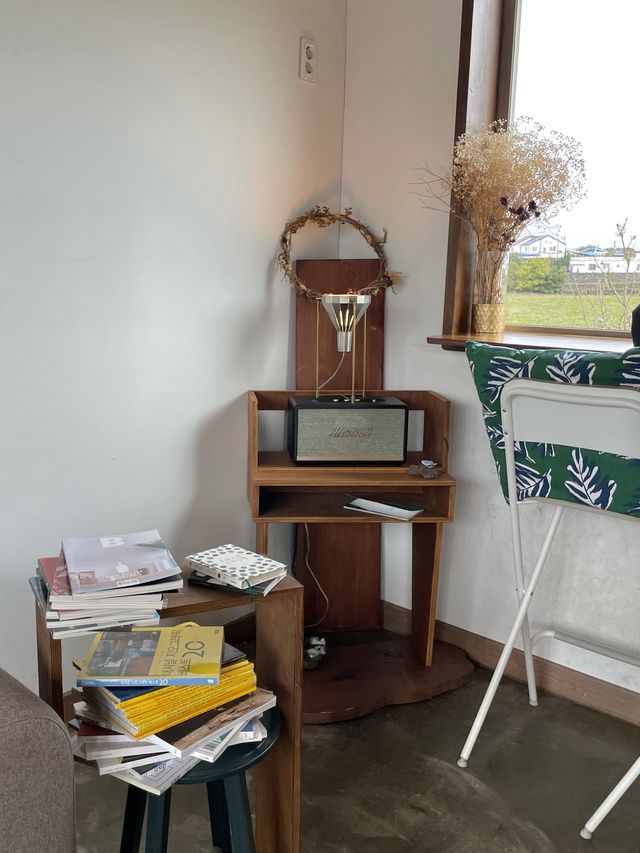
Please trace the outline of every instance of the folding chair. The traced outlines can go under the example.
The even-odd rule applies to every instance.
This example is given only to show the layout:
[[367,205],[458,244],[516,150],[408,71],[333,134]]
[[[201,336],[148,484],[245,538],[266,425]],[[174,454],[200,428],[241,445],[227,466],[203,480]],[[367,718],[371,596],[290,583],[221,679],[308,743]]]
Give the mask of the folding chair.
[[[478,344],[467,344],[467,354],[483,409],[485,425],[510,514],[515,573],[519,608],[503,650],[458,761],[460,768],[466,766],[518,637],[521,633],[530,705],[538,705],[532,650],[540,639],[549,637],[640,666],[640,658],[560,631],[542,630],[531,637],[527,613],[564,511],[568,508],[640,520],[640,347],[623,354],[556,351],[517,350]],[[521,534],[520,504],[541,500],[556,506],[527,585],[524,577]],[[580,834],[587,839],[640,773],[640,757],[584,826]]]

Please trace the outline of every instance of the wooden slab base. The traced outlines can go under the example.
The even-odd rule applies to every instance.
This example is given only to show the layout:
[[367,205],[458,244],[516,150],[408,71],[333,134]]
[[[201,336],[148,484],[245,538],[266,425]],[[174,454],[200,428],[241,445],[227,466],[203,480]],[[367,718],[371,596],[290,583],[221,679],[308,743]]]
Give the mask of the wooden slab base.
[[462,649],[445,643],[435,642],[432,667],[424,667],[415,658],[411,650],[409,638],[386,631],[326,634],[327,654],[317,669],[304,671],[302,709],[303,723],[319,724],[353,719],[390,705],[410,703],[425,700],[444,692],[455,689],[470,681],[474,667]]

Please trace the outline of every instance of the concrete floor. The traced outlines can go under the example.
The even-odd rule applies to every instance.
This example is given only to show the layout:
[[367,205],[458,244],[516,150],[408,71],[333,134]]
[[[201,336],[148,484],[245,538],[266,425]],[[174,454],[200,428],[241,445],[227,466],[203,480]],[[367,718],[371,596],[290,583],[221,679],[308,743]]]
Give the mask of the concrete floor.
[[[640,753],[640,739],[637,728],[544,694],[537,709],[528,707],[525,686],[504,680],[466,771],[458,769],[455,762],[489,678],[480,669],[469,686],[424,703],[389,708],[362,719],[333,725],[304,727],[303,739],[303,853],[475,853],[638,853],[640,849],[640,785],[631,788],[589,841],[579,838],[579,829],[605,795]],[[78,853],[110,853],[119,849],[119,836],[126,785],[77,765],[77,821]],[[190,785],[174,789],[169,853],[212,853],[205,793]]]

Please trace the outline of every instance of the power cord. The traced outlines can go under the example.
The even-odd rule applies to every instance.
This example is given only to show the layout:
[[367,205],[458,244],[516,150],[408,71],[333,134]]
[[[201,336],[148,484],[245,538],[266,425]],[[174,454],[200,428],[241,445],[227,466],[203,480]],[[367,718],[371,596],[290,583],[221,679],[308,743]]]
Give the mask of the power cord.
[[342,355],[336,368],[329,378],[325,380],[322,384],[318,386],[318,391],[325,387],[337,374],[341,367],[343,363],[346,353],[342,351]]
[[310,539],[309,535],[308,524],[304,523],[306,543],[305,556],[305,565],[307,570],[312,577],[325,601],[325,609],[320,619],[313,623],[304,625],[304,629],[316,627],[324,621],[329,611],[330,603],[329,599],[321,585],[316,575],[312,569],[309,562],[310,552]]

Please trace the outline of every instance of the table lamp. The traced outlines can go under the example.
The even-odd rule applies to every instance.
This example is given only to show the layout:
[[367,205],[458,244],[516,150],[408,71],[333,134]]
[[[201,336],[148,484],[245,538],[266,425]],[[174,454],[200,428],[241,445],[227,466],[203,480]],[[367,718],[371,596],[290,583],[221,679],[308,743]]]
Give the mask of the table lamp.
[[[371,296],[356,293],[338,294],[326,293],[321,296],[321,303],[328,315],[336,331],[336,341],[337,351],[341,353],[352,352],[351,385],[351,402],[355,404],[355,356],[356,352],[355,343],[357,325],[371,303]],[[320,388],[318,381],[318,353],[316,349],[316,397],[318,397]],[[365,394],[365,363],[363,363],[363,397]],[[363,351],[363,359],[366,359],[366,324]]]

